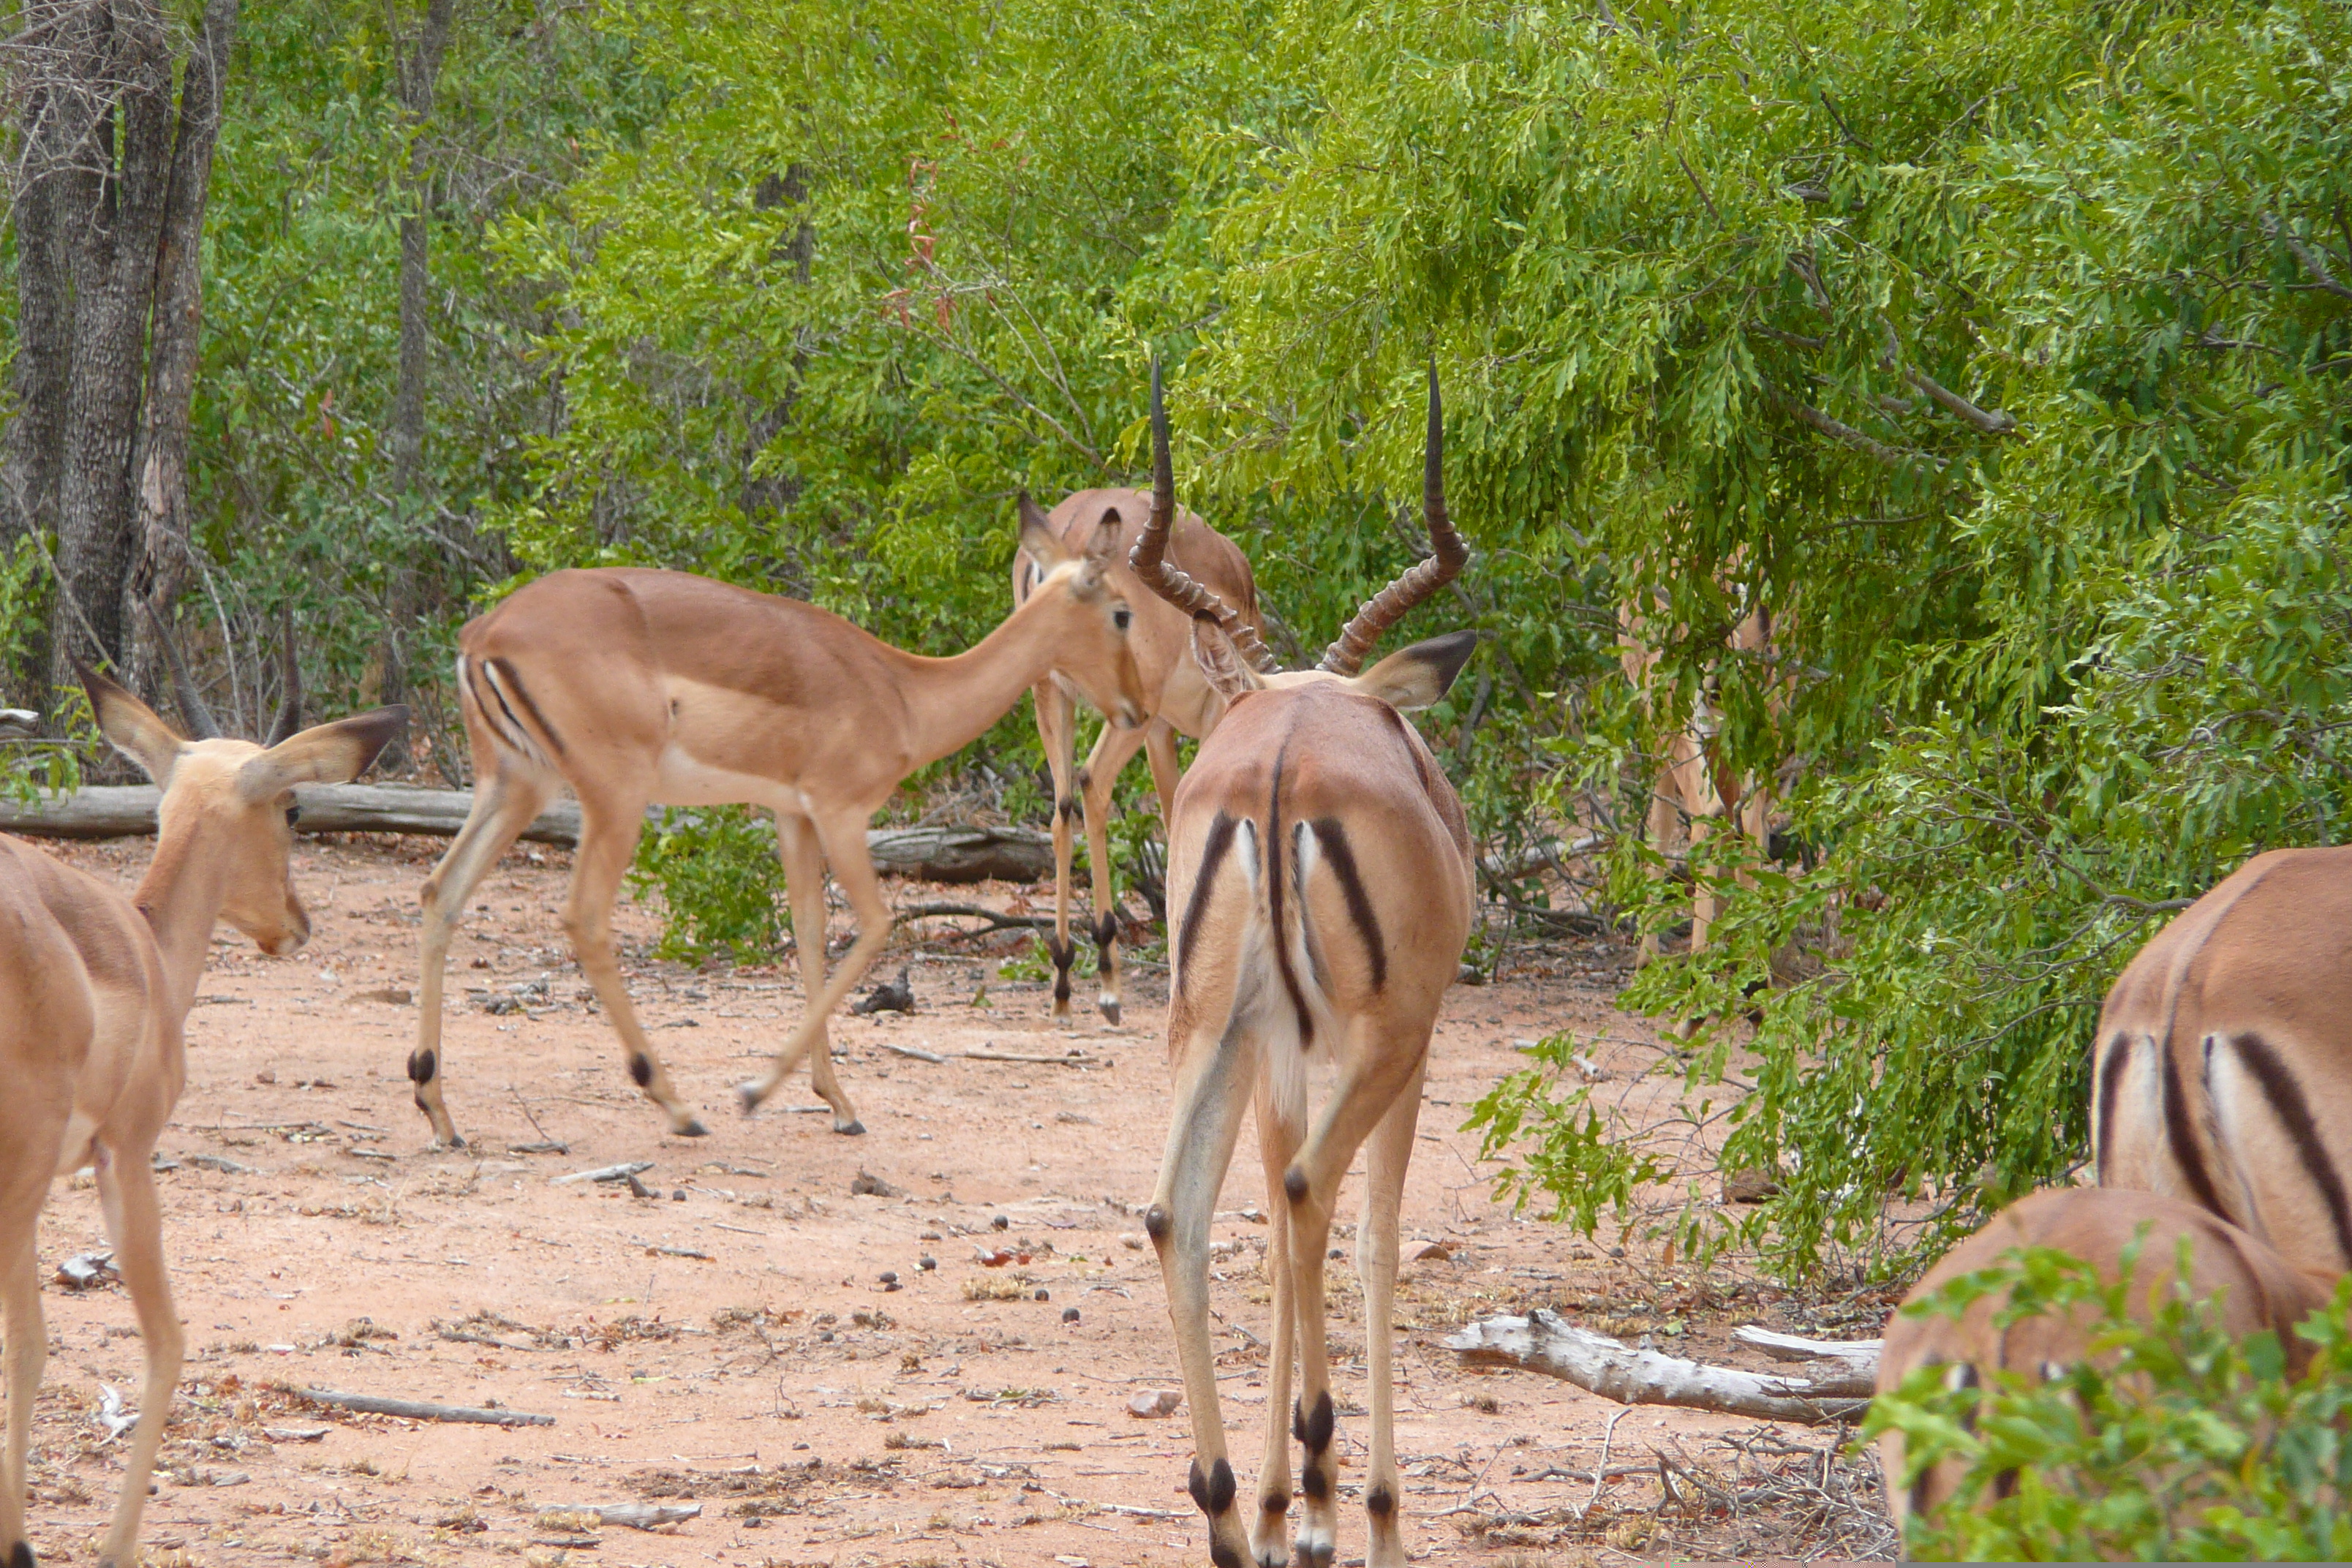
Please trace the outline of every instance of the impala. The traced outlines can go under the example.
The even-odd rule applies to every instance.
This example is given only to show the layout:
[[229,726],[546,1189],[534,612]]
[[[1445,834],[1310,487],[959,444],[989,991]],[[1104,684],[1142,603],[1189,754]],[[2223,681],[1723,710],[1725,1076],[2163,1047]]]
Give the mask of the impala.
[[[1134,489],[1090,489],[1068,496],[1047,515],[1024,493],[1019,498],[1024,534],[1050,534],[1070,543],[1108,524],[1124,530],[1110,574],[1118,590],[1133,600],[1135,617],[1129,637],[1142,683],[1149,722],[1138,729],[1107,724],[1083,766],[1074,769],[1076,686],[1066,676],[1040,682],[1034,692],[1035,720],[1055,791],[1055,928],[1047,946],[1055,968],[1053,1016],[1065,1020],[1071,1011],[1070,971],[1076,955],[1069,931],[1073,817],[1081,814],[1089,853],[1098,973],[1097,1007],[1110,1023],[1119,1022],[1122,984],[1118,949],[1118,905],[1108,844],[1108,822],[1115,780],[1140,747],[1148,757],[1164,822],[1171,816],[1179,772],[1175,736],[1204,737],[1223,711],[1223,700],[1208,682],[1193,655],[1190,611],[1142,592],[1125,559],[1139,538],[1152,499]],[[1179,511],[1171,530],[1168,553],[1183,572],[1233,607],[1229,627],[1244,658],[1263,670],[1274,664],[1261,642],[1255,582],[1247,559],[1234,543],[1188,511]],[[1014,557],[1013,589],[1016,606],[1044,580],[1039,564],[1024,551]]]
[[2352,1045],[2352,847],[2272,851],[2256,857],[2181,913],[2136,956],[2108,993],[2095,1038],[2092,1136],[2098,1183],[2162,1194],[2192,1202],[2253,1233],[2301,1268],[2338,1271],[2352,1268],[2352,1084],[2344,1070]]
[[[1699,849],[1727,820],[1761,852],[1768,844],[1770,790],[1769,779],[1739,776],[1723,769],[1716,742],[1721,721],[1716,704],[1716,678],[1710,675],[1696,697],[1688,721],[1673,730],[1649,797],[1646,840],[1655,853],[1648,870],[1654,880],[1666,877],[1668,847],[1685,831],[1694,887],[1689,952],[1703,952],[1720,905],[1715,887],[1698,869]],[[1646,710],[1654,717],[1670,699],[1655,688],[1659,652],[1644,640],[1650,616],[1631,602],[1620,607],[1621,663]],[[1724,644],[1731,657],[1769,660],[1774,656],[1774,618],[1769,609],[1759,605],[1738,620]],[[1645,964],[1658,955],[1657,933],[1643,934],[1636,963]],[[1744,870],[1736,875],[1741,886],[1753,884]]]
[[[1175,504],[1167,430],[1154,368],[1155,506],[1132,563],[1143,582],[1193,613],[1196,659],[1227,708],[1179,787],[1170,825],[1169,886],[1173,966],[1168,1030],[1177,1087],[1165,1154],[1146,1224],[1162,1266],[1196,1445],[1189,1491],[1209,1521],[1212,1560],[1223,1568],[1291,1562],[1283,1535],[1293,1491],[1282,1424],[1287,1405],[1303,1451],[1297,1563],[1327,1568],[1336,1546],[1336,1460],[1322,1270],[1340,1182],[1360,1146],[1370,1145],[1356,1261],[1364,1289],[1372,1436],[1365,1493],[1371,1568],[1403,1564],[1392,1435],[1391,1321],[1402,1191],[1412,1147],[1430,1037],[1444,994],[1455,976],[1473,916],[1470,846],[1462,805],[1424,742],[1399,711],[1429,706],[1445,693],[1475,645],[1468,631],[1414,645],[1356,674],[1377,637],[1460,570],[1468,549],[1447,518],[1443,499],[1441,406],[1432,368],[1423,506],[1434,552],[1364,605],[1314,671],[1261,675],[1224,628],[1231,608],[1164,559]],[[1274,1287],[1265,1453],[1255,1505],[1237,1509],[1208,1327],[1207,1270],[1212,1210],[1233,1155],[1243,1109],[1254,1102],[1272,1216],[1265,1265]],[[1315,1058],[1332,1062],[1335,1084],[1310,1117],[1307,1071]],[[1288,1397],[1294,1352],[1300,1377],[1297,1405]]]
[[[2265,1329],[2275,1333],[2287,1355],[2289,1375],[2299,1375],[2314,1347],[2293,1332],[2295,1325],[2328,1302],[2334,1274],[2302,1270],[2258,1238],[2194,1205],[2152,1194],[2115,1188],[2065,1188],[2037,1192],[2010,1207],[1941,1259],[1906,1297],[1906,1308],[1959,1277],[1994,1267],[2012,1247],[2033,1247],[2060,1250],[2092,1265],[2103,1283],[2129,1279],[2128,1304],[2136,1321],[2150,1321],[2177,1287],[2179,1249],[2185,1239],[2190,1258],[2186,1300],[2215,1302],[2221,1326],[2237,1339]],[[1896,1312],[1888,1322],[1877,1374],[1878,1392],[1892,1392],[1920,1366],[1943,1365],[1948,1387],[1963,1388],[1989,1383],[1996,1372],[2047,1382],[2092,1353],[2093,1315],[2083,1310],[2026,1317],[2005,1327],[1996,1321],[2010,1299],[2004,1290],[1975,1300],[1958,1318]],[[1906,1447],[1900,1432],[1889,1430],[1879,1437],[1886,1495],[1899,1532],[1907,1516],[1937,1509],[1952,1497],[1965,1468],[1958,1459],[1939,1462],[1906,1481]],[[2015,1485],[2014,1473],[1995,1478],[1993,1496],[2007,1496]]]
[[[1118,530],[1105,525],[1079,550],[1044,531],[1024,528],[1021,548],[1047,567],[1037,590],[980,644],[958,656],[933,659],[900,651],[820,608],[679,573],[633,569],[565,570],[534,582],[462,630],[456,674],[478,782],[469,817],[424,886],[419,1039],[407,1069],[438,1143],[462,1143],[444,1103],[440,1008],[447,948],[472,888],[562,784],[578,795],[583,822],[563,920],[577,959],[621,1039],[630,1077],[682,1136],[707,1131],[674,1089],[635,1011],[614,953],[609,915],[650,805],[756,804],[773,810],[806,1000],[804,1015],[761,1078],[738,1087],[747,1114],[775,1090],[803,1058],[841,1134],[865,1131],[830,1062],[826,1018],[881,951],[893,923],[866,847],[866,826],[908,774],[974,740],[1051,670],[1062,669],[1119,725],[1141,723],[1142,687],[1128,642],[1131,608],[1107,574]],[[828,866],[858,918],[858,938],[826,981],[824,877]]]
[[118,1267],[136,1310],[144,1364],[139,1411],[100,1563],[133,1563],[140,1518],[181,1363],[184,1340],[168,1281],[151,1158],[184,1082],[183,1022],[196,992],[215,921],[224,918],[273,955],[292,952],[309,938],[309,920],[289,879],[294,785],[355,778],[405,721],[405,710],[385,709],[299,731],[299,689],[291,683],[268,744],[220,737],[193,689],[183,686],[183,713],[201,738],[187,741],[112,680],[80,671],[102,733],[161,786],[156,848],[147,873],[130,896],[14,838],[0,837],[0,1071],[9,1089],[0,1099],[0,1305],[5,1305],[7,1408],[5,1470],[0,1470],[0,1557],[13,1568],[32,1568],[24,1519],[30,1422],[47,1351],[36,1247],[38,1216],[53,1178],[92,1166]]

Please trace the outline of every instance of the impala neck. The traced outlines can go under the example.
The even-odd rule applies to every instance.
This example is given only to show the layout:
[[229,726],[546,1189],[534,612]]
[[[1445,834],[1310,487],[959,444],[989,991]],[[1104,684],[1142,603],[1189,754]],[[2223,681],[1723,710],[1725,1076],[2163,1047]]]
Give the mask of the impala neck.
[[133,895],[133,902],[147,919],[160,952],[173,1017],[184,1017],[193,1002],[203,973],[214,924],[226,894],[226,870],[220,857],[201,853],[200,832],[177,824],[176,828],[159,839],[156,853]]
[[1051,668],[1063,617],[1055,612],[1069,603],[1066,594],[1053,586],[1034,593],[981,642],[960,655],[932,658],[895,649],[904,667],[900,693],[912,727],[912,748],[919,766],[953,753],[982,735]]

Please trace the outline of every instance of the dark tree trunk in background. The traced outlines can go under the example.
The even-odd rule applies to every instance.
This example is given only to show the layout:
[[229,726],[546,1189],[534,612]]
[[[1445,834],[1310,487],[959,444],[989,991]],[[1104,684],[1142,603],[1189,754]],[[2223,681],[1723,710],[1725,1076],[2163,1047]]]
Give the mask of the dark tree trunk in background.
[[[160,0],[30,0],[18,10],[19,29],[0,46],[16,106],[15,186],[21,328],[16,376],[20,412],[8,431],[0,522],[14,536],[34,528],[54,534],[56,574],[47,675],[51,685],[68,679],[73,656],[129,668],[138,631],[129,619],[133,567],[148,554],[143,529],[151,510],[184,535],[185,447],[198,318],[197,250],[236,0],[211,0],[175,105],[173,45]],[[153,456],[144,503],[133,453]],[[159,301],[173,316],[156,321]]]
[[[452,26],[454,0],[429,0],[413,55],[399,62],[399,90],[408,137],[406,209],[400,222],[398,378],[389,433],[394,505],[412,515],[431,504],[421,491],[426,391],[431,362],[429,244],[426,214],[430,183],[424,145],[425,128],[431,116],[437,78]],[[416,565],[405,553],[394,565],[388,607],[388,633],[382,657],[381,700],[388,703],[404,700],[407,683],[405,639],[419,609]]]
[[202,310],[201,240],[214,152],[219,132],[229,48],[239,0],[209,0],[183,78],[178,125],[156,258],[148,396],[131,468],[135,519],[132,558],[122,616],[133,652],[126,665],[135,690],[154,683],[153,651],[137,611],[142,605],[164,619],[187,585],[193,559],[188,513],[187,467],[192,399],[201,339]]

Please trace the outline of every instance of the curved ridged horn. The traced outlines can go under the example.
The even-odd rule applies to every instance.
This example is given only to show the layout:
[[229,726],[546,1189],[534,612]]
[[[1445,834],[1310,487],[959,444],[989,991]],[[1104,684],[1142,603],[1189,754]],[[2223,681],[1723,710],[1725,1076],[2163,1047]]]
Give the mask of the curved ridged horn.
[[1443,414],[1436,368],[1433,358],[1429,371],[1428,429],[1425,458],[1423,513],[1433,553],[1411,568],[1362,606],[1324,654],[1319,668],[1345,676],[1354,676],[1380,637],[1415,606],[1457,575],[1469,558],[1469,547],[1452,524],[1444,505],[1443,478]]
[[301,687],[296,655],[293,626],[289,606],[281,605],[281,651],[283,685],[281,703],[264,745],[273,747],[290,738],[301,728]]
[[1150,417],[1153,443],[1153,505],[1147,525],[1129,556],[1129,566],[1145,584],[1191,616],[1212,616],[1224,632],[1243,658],[1261,671],[1272,671],[1277,664],[1255,628],[1219,595],[1164,559],[1176,510],[1169,429],[1163,403],[1160,363],[1155,356],[1150,368]]
[[139,601],[157,645],[163,654],[183,722],[190,729],[192,740],[223,739],[225,734],[198,693],[178,647],[161,615],[142,599]]

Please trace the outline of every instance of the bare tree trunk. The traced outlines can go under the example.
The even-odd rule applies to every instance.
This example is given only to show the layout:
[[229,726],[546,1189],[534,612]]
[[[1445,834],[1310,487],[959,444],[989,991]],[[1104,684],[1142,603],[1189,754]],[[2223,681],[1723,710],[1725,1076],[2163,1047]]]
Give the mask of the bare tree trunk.
[[191,411],[202,324],[201,242],[214,151],[220,128],[228,52],[237,16],[238,0],[209,0],[183,77],[177,132],[155,265],[155,293],[145,419],[131,471],[135,477],[135,549],[122,616],[132,651],[126,664],[134,690],[150,685],[152,652],[136,608],[141,605],[164,618],[185,588],[192,562],[187,495],[187,462]]
[[[431,115],[437,78],[452,26],[455,0],[429,0],[414,54],[400,63],[399,90],[408,138],[406,210],[400,222],[398,379],[390,427],[391,480],[395,505],[409,511],[428,504],[418,489],[423,468],[425,397],[431,354],[429,241],[425,212],[429,183],[423,142],[424,129]],[[404,558],[394,563],[388,609],[389,627],[382,658],[381,700],[389,703],[404,700],[406,684],[405,637],[418,610],[417,574],[413,560]]]
[[94,215],[82,228],[75,258],[74,344],[59,491],[58,605],[51,621],[52,681],[70,679],[69,653],[118,663],[123,653],[121,603],[133,550],[130,464],[144,388],[145,339],[155,282],[155,250],[169,188],[172,64],[158,0],[113,0],[96,26],[85,80],[111,95],[99,123],[104,172]]

